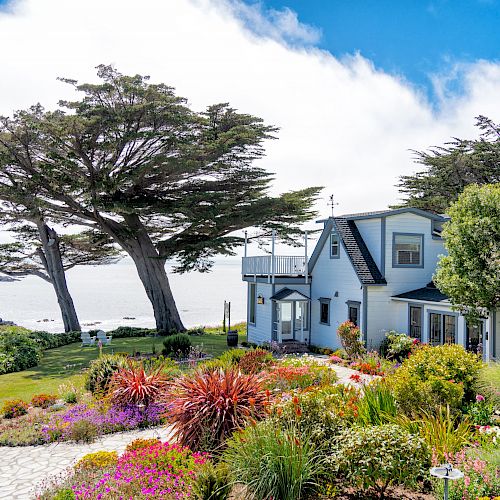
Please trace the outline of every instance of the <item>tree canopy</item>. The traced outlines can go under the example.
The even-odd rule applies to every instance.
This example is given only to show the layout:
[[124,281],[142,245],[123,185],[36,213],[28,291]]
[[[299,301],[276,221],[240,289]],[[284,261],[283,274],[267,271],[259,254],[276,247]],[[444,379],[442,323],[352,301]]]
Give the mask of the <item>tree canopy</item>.
[[273,175],[254,164],[264,156],[264,141],[273,139],[277,129],[264,123],[260,118],[238,112],[225,103],[210,106],[203,112],[194,111],[168,85],[148,83],[148,76],[124,76],[110,66],[98,66],[99,84],[80,84],[66,79],[82,96],[81,100],[60,102],[58,110],[49,112],[38,105],[0,121],[0,190],[22,189],[36,194],[45,215],[52,221],[82,225],[105,232],[131,256],[153,307],[158,330],[183,329],[165,270],[166,259],[175,259],[175,271],[209,270],[216,254],[231,255],[244,241],[237,231],[252,226],[266,232],[276,230],[283,240],[294,243],[300,233],[300,225],[315,216],[312,207],[320,188],[312,187],[275,196],[268,194]]
[[409,206],[432,211],[436,213],[445,213],[452,202],[456,200],[465,187],[471,184],[487,184],[500,182],[500,125],[483,116],[478,116],[476,125],[481,131],[479,139],[461,139],[455,138],[444,146],[433,148],[429,151],[415,151],[416,157],[416,162],[424,166],[424,170],[412,175],[401,176],[397,186],[405,198],[400,206]]
[[448,255],[440,258],[435,277],[435,283],[441,291],[449,296],[452,304],[471,319],[477,319],[500,305],[500,184],[482,186],[474,185],[468,186],[449,209],[450,221],[443,226],[443,235]]

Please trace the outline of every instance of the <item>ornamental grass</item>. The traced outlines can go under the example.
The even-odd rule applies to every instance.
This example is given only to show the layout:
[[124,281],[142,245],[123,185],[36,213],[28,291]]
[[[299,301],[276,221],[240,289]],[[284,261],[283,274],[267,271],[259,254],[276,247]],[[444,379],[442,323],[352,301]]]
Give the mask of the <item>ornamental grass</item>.
[[266,395],[262,388],[262,380],[258,375],[244,374],[234,367],[224,369],[200,370],[192,374],[183,376],[172,383],[166,399],[167,405],[166,417],[173,427],[175,436],[178,442],[193,449],[216,451],[233,431],[244,426],[250,418],[260,418],[263,414],[266,401]]

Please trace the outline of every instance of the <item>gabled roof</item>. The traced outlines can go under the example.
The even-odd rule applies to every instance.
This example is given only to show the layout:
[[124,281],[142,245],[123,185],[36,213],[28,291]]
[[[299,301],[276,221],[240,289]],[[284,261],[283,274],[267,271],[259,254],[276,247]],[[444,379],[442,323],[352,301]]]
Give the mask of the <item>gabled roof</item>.
[[366,245],[353,220],[348,220],[343,217],[337,217],[333,218],[329,218],[322,233],[309,262],[309,270],[312,271],[321,252],[332,231],[335,230],[339,235],[344,248],[362,285],[383,285],[387,284]]
[[351,220],[360,220],[364,219],[385,217],[390,216],[397,215],[403,213],[411,213],[430,219],[440,221],[445,221],[449,219],[449,217],[432,213],[428,211],[412,207],[402,207],[402,208],[368,212],[349,214],[342,215],[341,217]]
[[285,287],[272,296],[269,300],[277,300],[275,301],[284,300],[311,300],[307,296],[296,290],[292,290]]
[[407,292],[403,293],[393,296],[393,298],[405,299],[410,300],[417,300],[435,302],[448,302],[449,300],[448,296],[444,294],[431,282],[424,287]]

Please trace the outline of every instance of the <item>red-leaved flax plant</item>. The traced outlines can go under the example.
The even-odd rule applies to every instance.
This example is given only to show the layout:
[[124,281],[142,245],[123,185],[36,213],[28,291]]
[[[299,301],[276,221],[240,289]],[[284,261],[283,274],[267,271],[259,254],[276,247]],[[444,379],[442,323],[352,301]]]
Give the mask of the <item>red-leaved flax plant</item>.
[[168,382],[166,377],[162,372],[163,368],[162,366],[146,371],[142,364],[135,364],[129,361],[126,367],[120,369],[114,373],[110,386],[109,394],[113,403],[118,405],[125,406],[135,405],[142,406],[147,406],[152,403],[159,403],[165,394]]
[[241,373],[236,367],[225,369],[200,370],[192,374],[181,377],[172,383],[167,394],[167,419],[173,425],[174,435],[181,444],[200,451],[215,451],[223,446],[225,440],[235,430],[242,427],[250,420],[258,419],[264,415],[266,394],[262,387],[262,380],[258,375]]

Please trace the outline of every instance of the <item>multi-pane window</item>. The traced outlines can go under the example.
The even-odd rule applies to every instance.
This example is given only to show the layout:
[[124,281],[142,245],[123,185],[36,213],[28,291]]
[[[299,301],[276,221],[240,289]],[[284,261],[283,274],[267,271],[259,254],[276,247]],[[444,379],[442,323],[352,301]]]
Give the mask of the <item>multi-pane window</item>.
[[394,234],[393,265],[400,266],[410,266],[420,267],[423,263],[423,235],[403,234],[397,233]]
[[429,342],[431,345],[450,344],[456,342],[456,317],[457,316],[437,313],[429,313]]
[[360,302],[352,301],[347,301],[348,311],[348,320],[355,324],[357,326],[359,326],[360,314]]
[[340,243],[339,236],[336,234],[331,234],[330,237],[330,257],[333,258],[338,258],[340,255]]
[[249,291],[248,289],[249,297],[249,310],[248,314],[249,318],[248,319],[249,323],[254,324],[255,324],[256,320],[256,284],[254,283],[249,283]]

